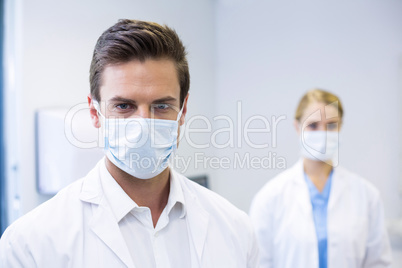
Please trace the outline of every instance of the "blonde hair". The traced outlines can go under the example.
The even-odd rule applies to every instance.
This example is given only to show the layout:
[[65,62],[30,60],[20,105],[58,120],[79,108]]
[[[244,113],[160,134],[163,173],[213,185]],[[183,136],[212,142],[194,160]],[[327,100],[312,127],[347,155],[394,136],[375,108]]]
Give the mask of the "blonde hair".
[[335,95],[327,91],[320,89],[312,89],[307,92],[301,99],[297,108],[295,115],[295,119],[299,121],[300,121],[301,117],[302,117],[305,110],[308,106],[309,105],[314,102],[321,102],[326,104],[327,105],[332,105],[337,108],[339,113],[339,116],[342,120],[343,116],[343,108],[340,99]]

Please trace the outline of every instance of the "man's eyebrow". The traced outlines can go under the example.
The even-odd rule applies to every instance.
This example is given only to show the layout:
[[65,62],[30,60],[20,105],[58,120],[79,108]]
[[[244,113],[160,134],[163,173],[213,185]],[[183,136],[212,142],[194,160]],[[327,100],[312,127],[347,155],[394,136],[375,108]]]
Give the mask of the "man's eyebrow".
[[[125,97],[115,96],[108,101],[111,102],[117,102],[132,103],[136,103],[136,101],[131,99],[123,98]],[[177,100],[176,98],[169,96],[161,98],[160,98],[153,101],[153,103],[173,102]]]
[[131,103],[135,103],[135,101],[131,99],[124,98],[119,96],[116,96],[112,98],[108,101],[113,102],[118,102]]
[[177,99],[173,97],[169,96],[166,96],[168,97],[164,97],[159,99],[154,100],[153,103],[157,103],[170,102],[176,101]]

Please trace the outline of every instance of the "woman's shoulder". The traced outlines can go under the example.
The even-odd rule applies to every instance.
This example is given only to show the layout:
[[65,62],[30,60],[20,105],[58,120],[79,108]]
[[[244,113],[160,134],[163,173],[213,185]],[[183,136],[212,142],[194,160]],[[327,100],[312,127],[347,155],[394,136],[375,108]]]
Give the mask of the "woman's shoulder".
[[294,165],[278,174],[276,176],[266,183],[264,187],[269,188],[267,189],[274,188],[281,188],[285,187],[289,184],[294,182],[294,181],[299,179],[303,174],[303,170],[302,161],[297,161]]
[[341,166],[335,168],[336,179],[341,180],[346,184],[347,184],[349,188],[356,192],[363,192],[368,195],[374,197],[378,197],[379,195],[379,191],[373,183],[367,179],[360,175],[345,168]]
[[294,181],[301,179],[302,171],[301,173],[302,168],[301,163],[297,162],[296,164],[284,171],[278,174],[267,182],[263,186],[257,193],[254,198],[255,201],[265,202],[269,202],[273,200],[282,196],[286,189],[293,186]]

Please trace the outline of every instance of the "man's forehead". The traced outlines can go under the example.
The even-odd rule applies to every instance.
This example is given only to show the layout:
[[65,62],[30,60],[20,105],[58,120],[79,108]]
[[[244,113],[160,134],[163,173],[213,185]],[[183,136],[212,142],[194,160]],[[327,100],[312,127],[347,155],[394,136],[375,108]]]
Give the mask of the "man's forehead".
[[149,79],[160,78],[176,80],[178,83],[178,74],[175,62],[169,59],[148,59],[143,61],[136,60],[108,65],[104,69],[102,75],[102,81],[106,83],[105,78],[107,79],[110,76],[114,77],[127,78],[133,77],[134,78]]
[[102,78],[102,84],[100,88],[102,99],[113,99],[124,98],[139,101],[145,97],[148,101],[152,98],[152,101],[160,99],[178,99],[180,95],[180,86],[175,65],[172,60],[147,60],[143,62],[137,61],[132,61],[122,64],[108,66],[104,71]]

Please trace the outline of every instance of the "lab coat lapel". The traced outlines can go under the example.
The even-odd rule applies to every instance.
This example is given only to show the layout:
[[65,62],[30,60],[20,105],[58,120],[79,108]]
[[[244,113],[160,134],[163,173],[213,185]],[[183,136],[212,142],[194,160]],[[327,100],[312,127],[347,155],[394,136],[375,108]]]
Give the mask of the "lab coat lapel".
[[306,183],[304,177],[303,160],[301,159],[296,163],[292,169],[295,191],[292,191],[292,193],[295,193],[295,197],[294,197],[297,201],[302,212],[310,217],[312,216],[312,208],[310,196],[307,184]]
[[202,261],[203,253],[207,235],[208,230],[209,218],[209,213],[202,207],[197,198],[185,184],[183,180],[187,179],[176,173],[175,175],[180,179],[184,196],[185,198],[187,208],[186,210],[187,224],[190,236],[195,248],[199,262],[202,267]]
[[192,198],[189,200],[189,204],[187,212],[188,222],[188,226],[192,240],[194,244],[200,264],[202,263],[201,260],[203,255],[203,251],[206,239],[209,219],[209,214],[201,207],[197,201]]
[[346,182],[341,168],[334,168],[333,176],[332,179],[331,190],[328,205],[328,211],[332,211],[334,208],[335,204],[339,202],[346,189]]
[[116,254],[127,267],[134,267],[131,257],[123,237],[121,233],[117,222],[112,212],[109,207],[109,205],[103,195],[103,192],[100,181],[99,166],[99,162],[97,167],[88,174],[84,181],[80,197],[81,201],[92,203],[94,212],[92,218],[88,224],[91,229],[105,244],[108,247]]
[[332,264],[331,267],[344,267],[343,259],[338,256],[345,256],[344,247],[342,246],[345,242],[341,235],[345,233],[344,227],[346,226],[342,223],[346,220],[350,221],[354,215],[349,215],[347,212],[347,208],[348,202],[344,203],[345,193],[347,190],[347,182],[341,168],[334,168],[328,205],[327,220],[328,244],[328,263]]
[[113,213],[109,209],[104,198],[96,209],[93,217],[89,224],[91,229],[122,261],[127,267],[134,267],[131,257],[123,237],[120,231],[118,224],[115,219]]

